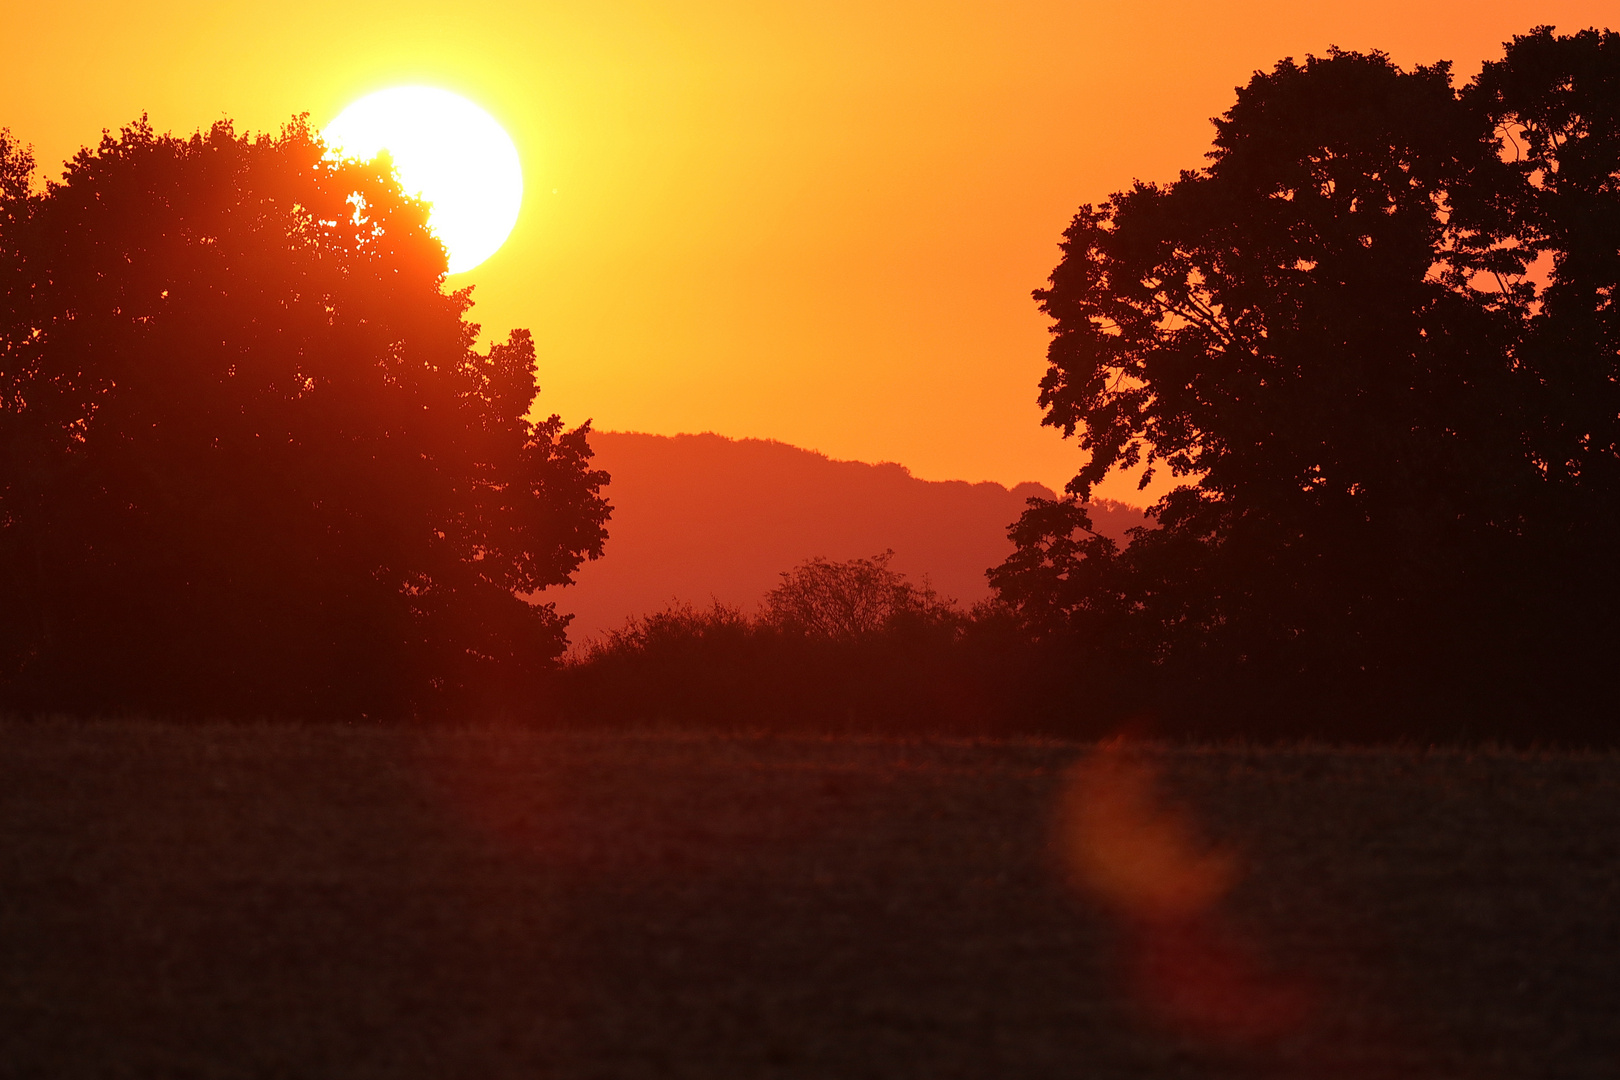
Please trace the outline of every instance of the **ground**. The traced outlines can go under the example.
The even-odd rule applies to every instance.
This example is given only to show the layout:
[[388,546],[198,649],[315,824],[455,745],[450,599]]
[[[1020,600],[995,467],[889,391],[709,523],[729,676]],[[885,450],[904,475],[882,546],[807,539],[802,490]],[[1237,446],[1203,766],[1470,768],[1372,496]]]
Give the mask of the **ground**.
[[[1099,783],[1094,749],[1080,744],[909,742],[696,735],[52,722],[0,724],[0,1077],[955,1078],[1137,1077],[1610,1078],[1620,1058],[1620,755],[1458,751],[1152,746],[1123,752],[1154,791],[1152,812],[1231,870],[1207,911],[1172,924],[1136,917],[1073,871],[1067,807]],[[1249,999],[1282,1003],[1256,1025]],[[1188,1005],[1181,979],[1216,991]],[[1218,944],[1177,952],[1190,936]]]

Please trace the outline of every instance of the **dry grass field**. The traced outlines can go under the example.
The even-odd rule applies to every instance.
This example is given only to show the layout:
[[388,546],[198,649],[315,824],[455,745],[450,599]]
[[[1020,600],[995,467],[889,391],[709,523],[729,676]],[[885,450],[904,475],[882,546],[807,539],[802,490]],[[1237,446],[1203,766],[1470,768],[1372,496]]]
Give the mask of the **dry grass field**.
[[[1233,1077],[1610,1078],[1620,1074],[1620,756],[1157,746],[1119,751],[1104,770],[1088,746],[278,726],[181,726],[137,722],[0,724],[0,1077],[863,1078]],[[1203,899],[1197,909],[1133,913],[1124,899],[1167,883]],[[1124,855],[1073,854],[1098,835],[1136,837]],[[1086,801],[1112,777],[1131,781],[1111,802]]]

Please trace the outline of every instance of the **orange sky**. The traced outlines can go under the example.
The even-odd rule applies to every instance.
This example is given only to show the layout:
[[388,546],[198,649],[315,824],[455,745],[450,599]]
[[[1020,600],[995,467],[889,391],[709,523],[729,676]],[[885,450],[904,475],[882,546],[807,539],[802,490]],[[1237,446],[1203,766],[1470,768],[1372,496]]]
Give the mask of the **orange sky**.
[[[1077,466],[1076,450],[1039,425],[1034,388],[1044,366],[1045,323],[1028,297],[1052,269],[1058,236],[1078,202],[1099,199],[1136,177],[1165,179],[1200,162],[1216,115],[1253,69],[1330,46],[1384,49],[1403,65],[1450,57],[1467,76],[1511,34],[1545,22],[1566,31],[1619,22],[1612,2],[1371,1],[1360,4],[853,0],[783,3],[748,0],[497,2],[283,0],[277,4],[58,2],[7,10],[7,59],[0,67],[0,123],[34,148],[51,176],[71,151],[147,110],[158,128],[188,131],[227,114],[243,129],[273,128],[300,110],[322,125],[358,95],[397,83],[431,83],[472,97],[505,125],[524,156],[528,194],[517,228],[500,254],[452,284],[476,283],[477,316],[492,333],[527,325],[540,345],[544,407],[604,428],[776,438],[842,458],[901,461],[921,477],[1061,484]],[[1131,484],[1101,492],[1131,499]]]

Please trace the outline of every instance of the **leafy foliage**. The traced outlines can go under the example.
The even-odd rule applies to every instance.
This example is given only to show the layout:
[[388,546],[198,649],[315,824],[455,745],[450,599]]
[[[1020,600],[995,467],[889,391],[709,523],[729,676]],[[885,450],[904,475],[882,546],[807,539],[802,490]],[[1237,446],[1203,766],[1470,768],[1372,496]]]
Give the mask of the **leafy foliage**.
[[764,598],[762,622],[783,631],[833,640],[855,641],[909,625],[918,626],[950,622],[955,612],[931,587],[914,585],[888,566],[894,551],[890,550],[873,557],[837,562],[817,557],[781,574],[782,581]]
[[61,180],[31,192],[18,148],[0,142],[0,271],[5,277],[0,326],[0,699],[11,708],[394,716],[518,702],[564,647],[566,618],[521,596],[568,581],[583,559],[600,555],[608,509],[599,491],[608,477],[589,468],[588,428],[527,418],[536,395],[533,342],[524,330],[480,352],[469,290],[444,291],[445,252],[426,227],[425,206],[404,195],[385,162],[334,162],[303,119],[274,136],[239,137],[226,122],[189,138],[157,135],[144,120],[76,155]]
[[[1403,71],[1381,54],[1335,52],[1257,74],[1217,124],[1210,164],[1165,186],[1141,183],[1074,217],[1049,286],[1035,294],[1054,327],[1040,399],[1046,418],[1090,453],[1061,502],[1033,506],[1011,533],[1019,549],[991,578],[1032,627],[1147,655],[1179,686],[1325,695],[1466,686],[1486,697],[1586,671],[1615,641],[1608,614],[1620,596],[1610,554],[1620,539],[1620,330],[1614,295],[1620,245],[1620,34],[1593,31],[1561,38],[1544,28],[1519,38],[1466,89],[1454,91],[1446,64]],[[1159,529],[1139,530],[1123,549],[1091,532],[1084,505],[1095,484],[1114,469],[1168,470],[1183,482],[1153,508]]]

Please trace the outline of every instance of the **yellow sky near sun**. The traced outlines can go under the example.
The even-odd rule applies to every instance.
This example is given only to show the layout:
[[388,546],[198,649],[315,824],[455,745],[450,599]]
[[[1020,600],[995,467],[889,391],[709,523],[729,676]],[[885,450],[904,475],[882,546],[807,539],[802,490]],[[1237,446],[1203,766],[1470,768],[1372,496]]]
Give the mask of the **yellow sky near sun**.
[[[844,458],[901,461],[922,477],[1061,484],[1078,464],[1077,450],[1040,425],[1035,385],[1044,368],[1045,323],[1028,296],[1055,264],[1058,235],[1079,202],[1099,200],[1136,177],[1165,180],[1203,160],[1215,116],[1253,69],[1334,45],[1384,49],[1403,65],[1450,57],[1467,76],[1511,34],[1547,22],[1566,30],[1618,22],[1611,2],[1375,1],[1354,5],[1253,2],[1205,4],[831,0],[778,4],[746,0],[431,3],[409,0],[256,4],[61,1],[6,12],[7,63],[0,67],[0,124],[34,147],[50,176],[69,153],[147,110],[158,128],[189,131],[227,114],[244,130],[273,129],[300,110],[322,125],[358,96],[393,84],[434,84],[477,101],[510,132],[524,159],[526,205],[505,248],[454,284],[475,283],[476,316],[492,334],[529,326],[541,351],[542,407],[603,428],[777,438]],[[1132,499],[1130,483],[1104,492]]]

